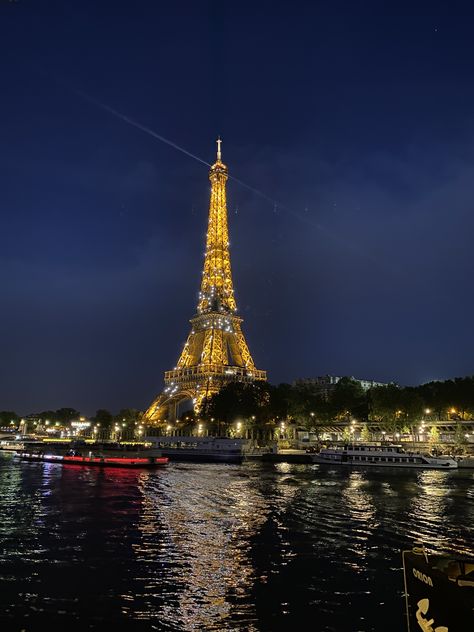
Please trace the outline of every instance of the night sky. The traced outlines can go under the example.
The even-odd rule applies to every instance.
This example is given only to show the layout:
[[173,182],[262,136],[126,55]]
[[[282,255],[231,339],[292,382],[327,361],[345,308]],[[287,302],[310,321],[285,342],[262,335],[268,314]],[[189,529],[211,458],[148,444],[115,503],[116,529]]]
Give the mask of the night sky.
[[234,181],[228,181],[228,203],[234,283],[245,334],[258,368],[267,370],[272,383],[328,373],[412,384],[474,373],[473,294],[474,175],[474,8],[471,2],[233,2],[55,1],[0,0],[1,101],[0,110],[1,334],[0,409],[13,409],[22,414],[69,405],[91,415],[97,408],[146,407],[162,388],[162,371],[173,368],[189,330],[188,320],[195,312],[203,259],[209,195],[208,167],[98,107],[97,100],[148,127],[207,162],[214,162],[216,135],[223,137],[223,159],[232,175],[262,193],[258,194]]

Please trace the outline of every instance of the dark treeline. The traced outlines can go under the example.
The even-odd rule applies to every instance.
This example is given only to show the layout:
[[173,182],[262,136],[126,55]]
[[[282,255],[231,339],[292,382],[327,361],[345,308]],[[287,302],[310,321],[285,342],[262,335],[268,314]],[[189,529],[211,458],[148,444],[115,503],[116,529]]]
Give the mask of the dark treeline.
[[415,387],[403,387],[393,384],[372,388],[366,392],[357,381],[347,377],[343,378],[325,394],[318,386],[281,384],[275,386],[268,383],[258,382],[252,384],[230,383],[205,403],[201,417],[209,421],[231,423],[239,418],[264,423],[276,422],[283,420],[299,422],[309,426],[334,420],[347,421],[354,419],[360,422],[375,421],[385,425],[390,429],[398,429],[423,419],[438,420],[448,419],[461,420],[474,418],[474,376],[440,382],[432,382]]
[[[63,426],[68,424],[72,421],[77,421],[83,417],[82,413],[74,408],[65,407],[57,410],[49,410],[36,413],[31,413],[22,417],[15,412],[11,411],[0,411],[0,425],[5,426],[12,425],[16,426],[20,423],[21,419],[31,420],[42,425],[46,424]],[[93,417],[88,418],[90,422],[98,423],[103,427],[109,427],[116,423],[134,423],[139,421],[142,415],[141,411],[131,408],[121,409],[118,413],[114,414],[105,409],[99,409]]]

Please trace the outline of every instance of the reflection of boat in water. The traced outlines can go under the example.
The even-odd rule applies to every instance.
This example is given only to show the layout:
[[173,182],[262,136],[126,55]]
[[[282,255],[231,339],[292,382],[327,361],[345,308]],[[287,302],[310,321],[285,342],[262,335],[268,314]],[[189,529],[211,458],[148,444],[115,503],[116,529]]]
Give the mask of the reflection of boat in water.
[[112,457],[99,455],[83,456],[79,454],[67,454],[65,455],[21,452],[17,455],[19,459],[26,461],[30,461],[54,463],[85,466],[112,467],[139,468],[148,468],[164,466],[168,463],[168,458],[164,457]]
[[402,551],[406,601],[406,613],[409,632],[467,632],[474,629],[474,559],[438,554],[428,554],[424,548],[413,548],[412,551]]
[[146,437],[147,443],[151,443],[153,447],[146,451],[152,454],[156,452],[168,457],[172,460],[180,461],[209,462],[241,463],[246,458],[255,458],[262,455],[262,453],[249,450],[249,442],[242,438],[183,436],[168,436],[152,437]]
[[406,451],[400,445],[385,445],[352,444],[322,449],[311,458],[314,463],[324,463],[332,465],[404,467],[446,469],[456,469],[459,465],[451,456],[438,456]]

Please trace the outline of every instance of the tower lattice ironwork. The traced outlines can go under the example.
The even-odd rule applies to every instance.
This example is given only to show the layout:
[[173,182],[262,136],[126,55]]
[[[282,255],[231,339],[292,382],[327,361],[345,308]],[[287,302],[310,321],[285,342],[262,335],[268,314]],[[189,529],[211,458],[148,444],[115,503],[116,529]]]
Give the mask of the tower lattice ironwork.
[[242,318],[238,317],[233,285],[230,258],[226,198],[227,166],[221,161],[221,139],[217,140],[217,158],[210,170],[211,194],[204,266],[196,315],[190,319],[191,330],[175,368],[164,375],[165,389],[153,402],[145,414],[146,421],[154,423],[176,418],[177,406],[181,400],[190,399],[196,411],[200,410],[204,399],[219,391],[222,386],[232,381],[252,382],[258,380],[266,380],[266,372],[256,369],[241,328]]

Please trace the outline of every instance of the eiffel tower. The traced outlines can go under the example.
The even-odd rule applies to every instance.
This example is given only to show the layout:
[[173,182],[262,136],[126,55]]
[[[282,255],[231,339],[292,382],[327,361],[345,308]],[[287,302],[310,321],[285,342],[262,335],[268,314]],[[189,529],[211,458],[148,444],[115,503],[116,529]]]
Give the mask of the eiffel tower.
[[204,400],[219,391],[221,387],[232,381],[249,382],[266,379],[266,372],[256,369],[241,328],[242,319],[237,314],[230,263],[226,194],[227,168],[221,159],[221,140],[217,139],[217,159],[210,169],[211,193],[204,265],[196,315],[190,319],[191,330],[175,368],[164,374],[165,388],[149,407],[144,416],[146,423],[158,423],[176,418],[178,404],[184,400],[191,400],[195,411],[199,412]]

